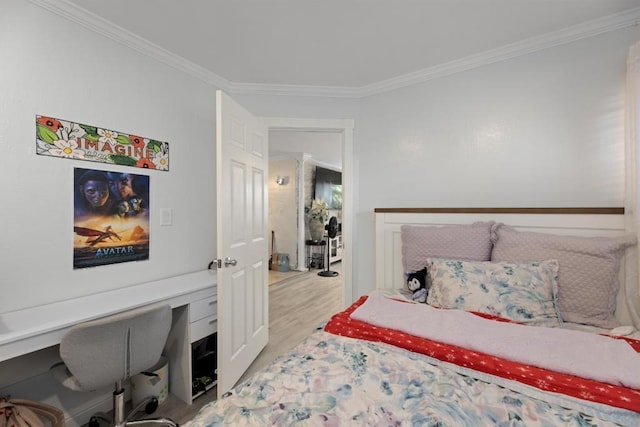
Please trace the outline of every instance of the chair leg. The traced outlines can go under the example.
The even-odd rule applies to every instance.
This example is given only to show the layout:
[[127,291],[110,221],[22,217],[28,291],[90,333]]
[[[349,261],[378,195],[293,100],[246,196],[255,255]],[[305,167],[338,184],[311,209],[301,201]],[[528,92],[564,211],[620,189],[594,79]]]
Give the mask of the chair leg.
[[147,414],[152,414],[157,408],[159,404],[157,397],[152,396],[147,398],[141,402],[128,413],[125,420],[131,420],[139,411],[140,413],[144,407],[144,412]]
[[121,381],[117,381],[115,385],[115,389],[113,393],[113,408],[114,412],[113,417],[113,424],[115,427],[119,427],[123,426],[125,422],[124,413],[125,404],[124,399],[124,395],[125,391],[123,387]]
[[132,409],[124,421],[121,426],[126,427],[144,426],[149,427],[153,426],[174,427],[178,427],[178,424],[170,418],[161,417],[137,419],[132,419],[132,417],[139,413],[144,407],[144,413],[149,414],[154,413],[158,406],[158,400],[156,396],[152,396],[145,399]]
[[145,426],[149,426],[153,425],[157,426],[176,427],[180,427],[177,423],[172,420],[168,418],[149,418],[151,419],[134,420],[125,422],[125,427]]
[[[113,406],[114,416],[112,425],[115,427],[132,427],[145,425],[149,426],[153,425],[157,426],[178,427],[178,424],[169,418],[152,418],[137,420],[127,420],[124,416],[124,410],[125,406],[124,397],[125,391],[122,385],[122,380],[115,383],[115,389],[113,393]],[[147,399],[137,406],[128,416],[132,416],[143,406],[155,401],[154,412],[157,407],[157,398],[154,397]]]
[[110,426],[112,422],[112,420],[107,414],[103,413],[97,413],[99,414],[94,414],[90,419],[88,425],[88,427],[97,427],[106,426]]

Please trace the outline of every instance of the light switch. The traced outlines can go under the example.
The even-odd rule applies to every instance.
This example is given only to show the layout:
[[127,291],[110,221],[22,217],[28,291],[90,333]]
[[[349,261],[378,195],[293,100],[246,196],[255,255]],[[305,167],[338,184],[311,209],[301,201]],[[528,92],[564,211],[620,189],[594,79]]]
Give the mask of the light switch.
[[172,225],[172,209],[170,208],[161,208],[160,211],[160,225],[163,226],[167,226]]

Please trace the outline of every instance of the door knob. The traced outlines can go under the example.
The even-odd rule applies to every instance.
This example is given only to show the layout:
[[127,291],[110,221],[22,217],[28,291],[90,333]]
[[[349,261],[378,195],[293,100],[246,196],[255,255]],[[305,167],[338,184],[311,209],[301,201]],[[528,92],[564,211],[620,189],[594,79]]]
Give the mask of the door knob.
[[237,265],[237,261],[236,259],[232,259],[229,257],[227,257],[224,261],[225,267],[232,266],[233,266]]

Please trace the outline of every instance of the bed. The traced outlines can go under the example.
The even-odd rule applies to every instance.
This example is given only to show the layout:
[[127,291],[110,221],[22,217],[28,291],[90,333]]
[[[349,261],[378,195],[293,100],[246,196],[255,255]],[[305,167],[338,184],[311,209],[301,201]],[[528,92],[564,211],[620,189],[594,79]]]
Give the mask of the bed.
[[[186,426],[245,425],[382,425],[477,426],[483,425],[570,426],[640,426],[640,335],[637,331],[640,296],[637,279],[636,238],[625,231],[623,211],[615,209],[423,210],[376,210],[376,289],[326,321],[296,347],[218,399],[204,407]],[[424,303],[415,302],[405,283],[409,274],[427,266],[428,297]]]

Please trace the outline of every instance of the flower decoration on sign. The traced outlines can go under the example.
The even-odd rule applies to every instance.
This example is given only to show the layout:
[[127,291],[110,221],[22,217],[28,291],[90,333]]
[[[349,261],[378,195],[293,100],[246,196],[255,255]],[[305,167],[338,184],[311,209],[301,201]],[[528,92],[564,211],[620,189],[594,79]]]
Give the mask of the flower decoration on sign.
[[327,203],[322,199],[314,199],[311,204],[309,211],[308,210],[309,219],[320,219],[323,223],[327,221],[329,216]]
[[169,170],[169,147],[168,143],[98,127],[76,123],[45,116],[36,116],[36,154],[106,163],[167,171]]

